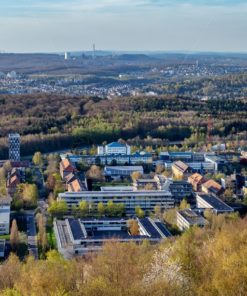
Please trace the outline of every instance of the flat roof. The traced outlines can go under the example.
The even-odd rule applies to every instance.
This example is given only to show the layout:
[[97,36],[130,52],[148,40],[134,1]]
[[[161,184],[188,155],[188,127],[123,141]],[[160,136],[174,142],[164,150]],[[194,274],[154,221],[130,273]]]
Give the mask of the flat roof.
[[96,222],[94,223],[103,222],[109,221],[110,222],[114,221],[119,222],[126,222],[126,224],[128,220],[123,218],[111,218],[113,217],[106,218],[108,217],[102,218],[92,218],[88,217],[90,218],[82,218],[79,220],[83,223]]
[[177,212],[191,225],[198,224],[205,224],[206,222],[206,220],[200,215],[190,209],[184,209],[186,210],[181,210]]
[[[121,218],[104,218],[96,219],[94,218],[76,219],[71,218],[66,220],[68,220],[67,227],[69,227],[68,231],[71,233],[74,240],[107,239],[111,239],[115,238],[131,240],[138,239],[159,239],[172,236],[166,228],[159,220],[155,221],[149,218],[144,218],[137,220],[139,225],[143,225],[142,226],[148,234],[140,235],[131,235],[128,231],[127,226],[128,220]],[[85,228],[88,235],[85,235],[82,228]],[[104,222],[103,223],[102,227],[100,222]],[[105,225],[106,229],[102,228]],[[95,226],[98,225],[99,229]],[[108,226],[111,229],[107,229]]]
[[157,183],[157,181],[153,179],[137,179],[136,182],[139,183]]
[[186,155],[191,156],[192,154],[192,152],[183,152],[179,151],[181,152],[170,152],[168,153],[172,156],[173,155],[182,155],[180,156]]
[[88,196],[97,197],[112,197],[116,196],[121,197],[130,196],[141,196],[139,197],[146,196],[151,197],[158,196],[158,197],[166,195],[167,196],[172,197],[172,196],[171,192],[164,190],[140,190],[136,191],[130,191],[132,192],[126,191],[89,191],[73,192],[69,192],[59,193],[59,197],[62,198],[71,198],[90,197]]
[[139,170],[143,171],[143,167],[141,166],[105,166],[104,169],[107,170],[107,169],[114,170]]
[[12,133],[8,134],[9,139],[10,138],[12,137],[16,137],[20,138],[20,134],[18,133]]
[[134,190],[134,187],[132,186],[104,186],[100,187],[101,189],[101,191],[125,191],[130,192]]

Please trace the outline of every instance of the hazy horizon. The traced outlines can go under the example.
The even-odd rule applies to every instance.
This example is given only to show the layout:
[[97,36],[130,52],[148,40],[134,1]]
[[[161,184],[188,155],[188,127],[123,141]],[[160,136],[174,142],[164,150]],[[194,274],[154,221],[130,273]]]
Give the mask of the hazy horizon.
[[69,2],[64,0],[14,0],[10,1],[2,0],[0,14],[0,51],[16,53],[49,53],[69,51],[92,51],[92,44],[96,43],[96,49],[108,51],[167,52],[204,52],[247,53],[247,41],[246,37],[247,27],[246,17],[247,13],[247,3],[243,0],[160,0],[74,0]]

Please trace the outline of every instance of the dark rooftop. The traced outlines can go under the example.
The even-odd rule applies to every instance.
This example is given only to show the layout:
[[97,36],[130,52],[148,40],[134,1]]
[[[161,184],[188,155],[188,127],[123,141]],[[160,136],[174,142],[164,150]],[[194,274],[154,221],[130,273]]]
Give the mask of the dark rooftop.
[[199,194],[199,196],[203,199],[215,209],[215,210],[220,211],[232,212],[233,210],[233,209],[221,200],[218,198],[211,195],[203,194]]

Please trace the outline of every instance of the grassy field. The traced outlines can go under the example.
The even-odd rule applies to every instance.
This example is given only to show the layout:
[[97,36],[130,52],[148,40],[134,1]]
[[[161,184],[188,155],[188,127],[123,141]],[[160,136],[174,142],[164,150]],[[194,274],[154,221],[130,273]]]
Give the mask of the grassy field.
[[6,234],[8,235],[0,235],[0,239],[2,239],[9,240],[10,238],[10,234]]

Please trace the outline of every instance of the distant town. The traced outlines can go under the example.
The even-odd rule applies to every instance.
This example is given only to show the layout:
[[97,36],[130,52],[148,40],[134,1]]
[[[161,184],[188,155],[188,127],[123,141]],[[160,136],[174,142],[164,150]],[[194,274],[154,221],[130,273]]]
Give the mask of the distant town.
[[[131,54],[104,52],[78,53],[51,54],[18,55],[0,54],[0,63],[2,60],[2,67],[0,64],[0,94],[29,94],[42,93],[72,95],[95,96],[103,98],[110,98],[126,96],[133,96],[144,95],[151,96],[163,94],[190,94],[194,98],[228,97],[233,93],[241,97],[247,93],[241,85],[235,85],[226,89],[220,88],[212,89],[194,89],[193,84],[198,84],[198,88],[207,79],[218,78],[233,75],[237,75],[246,73],[247,67],[245,60],[245,55],[227,55],[223,57],[211,54],[200,55],[198,54],[168,54],[150,53],[137,55]],[[16,67],[10,67],[9,65],[14,60]],[[29,66],[23,66],[24,60]]]

